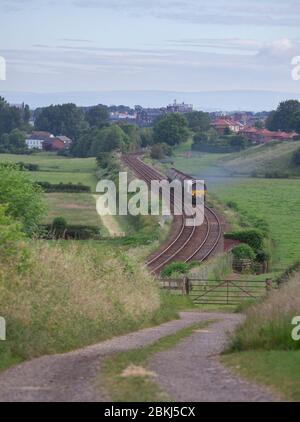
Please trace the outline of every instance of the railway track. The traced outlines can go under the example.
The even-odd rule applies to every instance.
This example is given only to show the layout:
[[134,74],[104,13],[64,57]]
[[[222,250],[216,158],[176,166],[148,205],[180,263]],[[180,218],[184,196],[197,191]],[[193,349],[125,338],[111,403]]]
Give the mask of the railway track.
[[[222,235],[222,227],[219,219],[216,213],[206,205],[205,207],[204,223],[200,226],[196,225],[195,219],[193,225],[189,227],[185,225],[186,219],[186,215],[174,215],[172,230],[172,234],[168,242],[164,245],[162,249],[151,256],[146,263],[153,274],[158,274],[163,270],[165,266],[175,261],[190,262],[196,260],[202,262],[211,256],[218,246]],[[134,171],[137,176],[145,181],[150,185],[152,180],[164,180],[167,178],[162,173],[144,163],[137,155],[127,155],[123,157],[123,162]],[[174,200],[174,197],[170,196],[174,208],[179,207]]]

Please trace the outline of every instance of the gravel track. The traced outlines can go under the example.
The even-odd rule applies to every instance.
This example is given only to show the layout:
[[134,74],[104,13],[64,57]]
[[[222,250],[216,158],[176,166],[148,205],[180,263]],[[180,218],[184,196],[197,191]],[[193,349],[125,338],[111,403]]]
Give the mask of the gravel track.
[[208,328],[211,333],[198,332],[182,343],[165,353],[160,353],[152,360],[151,365],[152,370],[159,374],[157,380],[165,390],[178,400],[196,401],[200,400],[214,401],[219,399],[227,401],[244,399],[261,400],[272,400],[271,396],[262,392],[260,388],[241,381],[220,365],[211,355],[219,353],[223,348],[225,341],[225,330],[234,328],[243,318],[238,315],[217,313],[181,312],[179,320],[175,320],[156,327],[145,329],[72,352],[61,355],[45,356],[19,365],[0,373],[0,402],[93,402],[110,401],[110,397],[104,390],[99,388],[99,372],[101,375],[101,365],[106,357],[114,353],[148,345],[153,343],[165,336],[172,334],[181,329],[205,320],[220,320]]

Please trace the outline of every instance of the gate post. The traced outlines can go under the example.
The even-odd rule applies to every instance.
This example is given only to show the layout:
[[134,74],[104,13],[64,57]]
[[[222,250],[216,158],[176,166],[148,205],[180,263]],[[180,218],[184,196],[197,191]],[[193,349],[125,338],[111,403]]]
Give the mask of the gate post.
[[189,295],[190,291],[190,282],[188,278],[189,277],[184,277],[183,282],[183,290],[185,295]]
[[273,285],[273,280],[271,279],[266,279],[266,289],[267,293],[271,291],[272,291]]

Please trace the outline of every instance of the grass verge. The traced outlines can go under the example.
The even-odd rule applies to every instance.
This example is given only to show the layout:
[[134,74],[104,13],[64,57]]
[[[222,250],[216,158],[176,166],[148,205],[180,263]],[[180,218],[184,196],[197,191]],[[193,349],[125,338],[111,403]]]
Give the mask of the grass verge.
[[285,400],[300,401],[300,351],[251,351],[224,355],[221,358],[221,362],[230,368],[239,375],[244,377],[254,382],[262,384],[270,388],[273,392],[281,397]]
[[155,381],[155,375],[147,370],[147,364],[150,358],[157,353],[169,350],[174,347],[181,341],[193,334],[196,329],[204,328],[213,321],[205,321],[180,330],[176,333],[165,337],[151,345],[143,348],[139,348],[116,354],[106,359],[101,377],[107,390],[111,396],[114,402],[157,402],[172,401],[172,398],[159,387]]

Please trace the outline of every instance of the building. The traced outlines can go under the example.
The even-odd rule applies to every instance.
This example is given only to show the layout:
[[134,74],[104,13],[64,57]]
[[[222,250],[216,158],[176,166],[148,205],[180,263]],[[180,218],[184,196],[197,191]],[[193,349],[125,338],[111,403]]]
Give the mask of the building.
[[49,140],[50,139],[55,138],[53,137],[55,136],[48,132],[40,131],[34,131],[29,135],[27,136],[25,142],[28,148],[28,149],[32,150],[34,149],[43,150],[43,146],[44,142]]
[[172,113],[179,113],[183,114],[188,113],[193,111],[193,105],[189,104],[185,104],[184,102],[180,103],[177,103],[177,100],[175,99],[173,104],[169,104],[167,107],[167,112]]
[[244,127],[242,123],[233,120],[229,118],[222,118],[216,120],[212,123],[212,127],[216,130],[221,134],[224,134],[226,130],[229,130],[234,133],[239,133],[243,128]]
[[242,128],[241,132],[246,138],[250,140],[254,143],[265,143],[269,142],[273,140],[284,141],[289,141],[294,139],[297,134],[296,132],[289,132],[291,133],[278,131],[278,132],[269,131],[268,129],[258,129],[254,127],[247,127],[243,129]]
[[65,149],[69,149],[73,141],[69,137],[61,135],[56,137],[58,139],[64,143]]
[[50,151],[58,151],[66,149],[69,149],[72,142],[72,140],[66,136],[62,135],[56,137],[52,134],[48,132],[42,131],[34,131],[29,135],[28,135],[25,141],[26,145],[27,145],[28,149],[33,150],[33,149]]
[[43,145],[43,149],[46,151],[61,151],[66,149],[66,146],[63,140],[62,140],[58,137],[52,137],[54,138],[49,138],[49,139],[44,141]]

